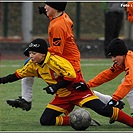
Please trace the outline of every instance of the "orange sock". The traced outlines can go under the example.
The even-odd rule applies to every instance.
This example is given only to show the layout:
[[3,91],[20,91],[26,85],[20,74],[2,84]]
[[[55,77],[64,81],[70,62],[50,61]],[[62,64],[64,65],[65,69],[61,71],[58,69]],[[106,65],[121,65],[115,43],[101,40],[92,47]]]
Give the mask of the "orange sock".
[[60,116],[56,117],[56,124],[54,125],[69,125],[69,116]]

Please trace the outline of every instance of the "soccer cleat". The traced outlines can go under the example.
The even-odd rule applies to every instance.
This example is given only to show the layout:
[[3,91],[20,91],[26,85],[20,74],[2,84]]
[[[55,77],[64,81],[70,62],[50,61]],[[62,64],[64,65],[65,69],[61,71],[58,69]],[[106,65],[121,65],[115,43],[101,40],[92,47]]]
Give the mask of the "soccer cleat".
[[115,122],[115,120],[111,118],[110,117],[109,123],[111,124]]
[[91,119],[91,123],[90,126],[101,126],[101,124],[95,120],[93,119]]
[[8,104],[13,107],[17,108],[21,108],[23,110],[29,111],[30,110],[32,105],[31,106],[31,102],[28,102],[24,99],[20,97],[18,99],[12,100],[14,99],[6,100],[7,104]]

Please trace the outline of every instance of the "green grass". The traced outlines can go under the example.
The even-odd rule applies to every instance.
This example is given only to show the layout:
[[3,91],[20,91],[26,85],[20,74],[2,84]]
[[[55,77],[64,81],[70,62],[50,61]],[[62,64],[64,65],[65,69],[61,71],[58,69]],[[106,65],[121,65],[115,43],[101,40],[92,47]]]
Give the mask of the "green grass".
[[[0,106],[1,104],[0,111],[0,131],[75,131],[69,126],[41,126],[39,122],[40,117],[47,104],[50,102],[53,97],[52,95],[45,94],[47,93],[41,89],[47,85],[42,80],[35,78],[34,88],[33,95],[33,101],[32,103],[33,105],[31,110],[27,112],[20,109],[13,108],[7,105],[6,100],[8,99],[12,99],[16,98],[21,95],[21,81],[17,81],[13,83],[3,84],[0,85]],[[112,63],[110,59],[87,59],[85,60],[81,60],[82,69],[84,76],[85,80],[87,81],[92,78],[101,71],[111,66]],[[132,131],[132,128],[129,127],[123,124],[116,122],[113,124],[109,124],[109,118],[104,117],[97,114],[91,110],[87,109],[91,114],[92,118],[93,118],[100,122],[102,126],[91,126],[85,131]],[[8,74],[12,73],[17,69],[23,66],[23,64],[24,60],[18,60],[12,61],[14,60],[2,60],[0,66],[1,72],[1,76],[5,76]],[[121,81],[122,78],[124,74],[121,74],[115,79],[96,88],[94,89],[106,94],[110,94],[110,95],[114,92]],[[129,114],[130,114],[130,108],[125,98],[124,100],[126,104],[124,111]]]

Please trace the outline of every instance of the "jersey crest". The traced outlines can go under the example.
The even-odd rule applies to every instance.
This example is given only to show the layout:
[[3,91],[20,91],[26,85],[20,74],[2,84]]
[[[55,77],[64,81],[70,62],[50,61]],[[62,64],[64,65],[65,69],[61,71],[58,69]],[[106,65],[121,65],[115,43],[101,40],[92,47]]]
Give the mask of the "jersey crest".
[[61,38],[53,38],[53,45],[56,46],[60,46],[61,42]]

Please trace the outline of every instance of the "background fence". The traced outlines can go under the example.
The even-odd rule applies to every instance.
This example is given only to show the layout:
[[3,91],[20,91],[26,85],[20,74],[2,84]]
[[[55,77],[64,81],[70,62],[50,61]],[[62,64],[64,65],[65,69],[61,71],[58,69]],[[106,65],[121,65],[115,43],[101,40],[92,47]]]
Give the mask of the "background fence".
[[[77,25],[81,26],[79,27],[80,31],[80,38],[86,39],[103,37],[104,35],[104,16],[102,6],[102,2],[81,2],[79,7],[78,9],[78,4],[74,2],[68,2],[66,9],[66,11],[73,21],[74,23],[74,32],[75,34],[77,29],[76,27]],[[6,22],[6,29],[8,33],[8,36],[17,36],[21,37],[22,35],[22,31],[21,24],[22,24],[21,20],[22,14],[22,3],[24,2],[11,2],[5,3],[7,2],[1,2],[0,5],[1,8],[0,9],[1,18],[0,19],[1,22],[0,33],[3,37],[4,35],[4,30],[3,28],[5,24],[4,22]],[[45,15],[41,14],[43,15],[38,14],[38,6],[44,6],[44,4],[43,2],[37,3],[39,2],[33,2],[33,26],[32,35],[35,36],[45,36],[46,33],[47,35],[47,29],[49,22],[48,18]],[[121,30],[121,36],[124,36],[124,24],[123,22],[123,27]],[[77,18],[78,16],[80,17],[78,22]],[[5,18],[5,15],[7,15],[7,18]],[[3,20],[6,19],[5,21]]]
[[[97,48],[99,45],[100,49],[103,43],[104,37],[104,15],[102,7],[102,2],[68,2],[66,9],[66,11],[74,23],[74,32],[76,39],[77,42],[81,44],[87,44],[91,42],[87,42],[86,40],[93,40],[97,42],[95,43],[95,42],[88,45],[94,45],[91,47],[93,47]],[[22,27],[22,8],[23,2],[0,2],[0,24],[1,22],[0,31],[0,48],[4,50],[6,50],[7,49],[3,47],[5,46],[8,39],[11,45],[12,38],[14,40],[18,40],[22,43],[23,42]],[[40,15],[38,12],[38,6],[44,6],[44,2],[33,2],[33,22],[31,34],[32,34],[32,38],[41,37],[47,39],[47,30],[49,22],[48,18],[43,14]],[[120,37],[126,40],[130,41],[130,29],[131,25],[126,19],[126,12],[125,15],[120,33]],[[98,41],[96,40],[100,40],[100,42]],[[4,46],[3,44],[4,41]],[[11,46],[10,44],[9,47]]]

